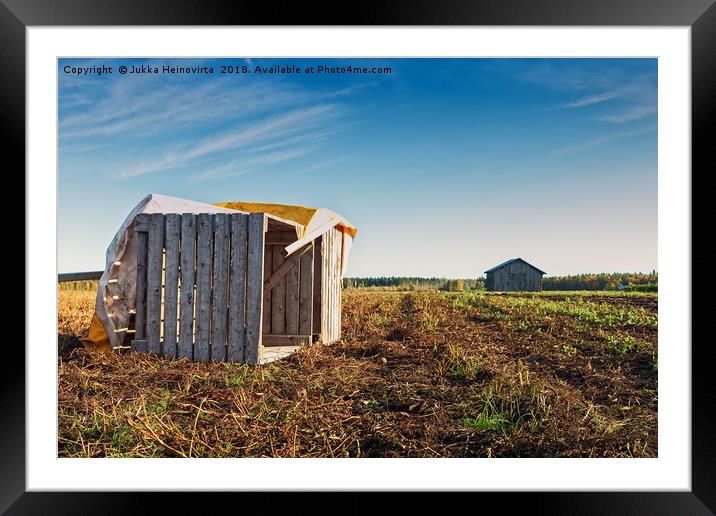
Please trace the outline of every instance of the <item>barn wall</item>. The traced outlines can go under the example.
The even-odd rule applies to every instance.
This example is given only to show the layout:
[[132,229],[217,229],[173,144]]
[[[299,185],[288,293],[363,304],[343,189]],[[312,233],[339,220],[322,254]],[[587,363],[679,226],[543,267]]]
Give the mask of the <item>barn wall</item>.
[[[488,289],[492,291],[542,291],[542,273],[526,263],[521,261],[515,261],[495,271],[488,273]],[[512,275],[521,275],[521,278],[516,278]]]
[[341,302],[342,292],[341,263],[343,239],[343,232],[333,228],[323,235],[321,250],[322,267],[321,290],[321,341],[325,344],[330,344],[340,339],[341,327]]

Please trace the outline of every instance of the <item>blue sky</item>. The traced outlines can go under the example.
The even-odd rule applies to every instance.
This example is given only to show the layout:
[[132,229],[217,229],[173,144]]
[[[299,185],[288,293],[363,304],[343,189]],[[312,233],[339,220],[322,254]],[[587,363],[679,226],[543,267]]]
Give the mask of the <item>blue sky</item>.
[[[136,60],[138,59],[60,59],[58,65],[59,156],[58,259],[60,272],[102,269],[105,249],[129,210],[147,194],[154,192],[206,202],[255,201],[326,207],[343,215],[359,228],[348,269],[349,276],[399,275],[478,277],[488,268],[512,257],[521,257],[553,275],[587,272],[648,271],[657,267],[657,61],[653,59],[207,59]],[[390,74],[218,74],[221,65],[269,66],[278,64],[305,67],[322,65],[390,67]],[[118,66],[131,64],[213,66],[215,74],[117,74]],[[65,66],[97,66],[112,66],[114,74],[80,75],[63,73]]]

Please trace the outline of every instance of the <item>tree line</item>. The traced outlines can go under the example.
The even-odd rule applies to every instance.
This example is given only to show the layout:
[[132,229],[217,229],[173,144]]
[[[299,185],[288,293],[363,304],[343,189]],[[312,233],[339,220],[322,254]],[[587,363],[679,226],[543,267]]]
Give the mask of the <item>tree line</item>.
[[[544,277],[542,284],[543,290],[616,290],[623,289],[637,291],[657,291],[658,275],[655,271],[651,273],[592,273],[562,276]],[[427,290],[432,291],[455,291],[486,290],[485,277],[455,279],[435,277],[415,277],[384,276],[380,277],[356,277],[344,278],[343,283],[344,288],[351,289],[391,290],[400,291]]]
[[658,284],[658,274],[653,273],[612,273],[584,274],[548,277],[543,278],[543,290],[617,290],[621,288],[639,285],[654,285]]
[[390,276],[383,277],[344,278],[343,283],[344,288],[359,288],[364,289],[409,291],[414,290],[447,291],[485,290],[484,278],[468,279],[454,279],[434,277],[404,277]]

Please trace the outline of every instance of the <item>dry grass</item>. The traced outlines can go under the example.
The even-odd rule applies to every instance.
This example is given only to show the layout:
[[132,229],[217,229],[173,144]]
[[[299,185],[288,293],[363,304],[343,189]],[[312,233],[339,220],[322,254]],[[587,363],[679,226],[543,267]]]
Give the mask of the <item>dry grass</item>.
[[58,350],[60,356],[66,356],[75,348],[82,346],[78,339],[87,335],[95,305],[97,291],[88,289],[63,289],[59,291],[58,304]]
[[61,291],[59,328],[61,347],[59,362],[59,450],[62,457],[487,457],[648,457],[657,455],[657,296],[595,298],[570,295],[555,297],[422,293],[345,293],[342,341],[334,346],[306,348],[279,362],[259,367],[221,363],[193,363],[138,354],[100,355],[70,345],[87,328],[94,303],[94,292]]

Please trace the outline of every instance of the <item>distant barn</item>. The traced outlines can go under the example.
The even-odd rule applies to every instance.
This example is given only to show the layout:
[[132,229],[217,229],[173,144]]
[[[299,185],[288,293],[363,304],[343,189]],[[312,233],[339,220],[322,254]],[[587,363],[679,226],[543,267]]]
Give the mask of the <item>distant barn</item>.
[[486,288],[490,291],[542,291],[542,276],[546,273],[520,258],[515,258],[506,261],[486,271],[487,276],[486,281]]

